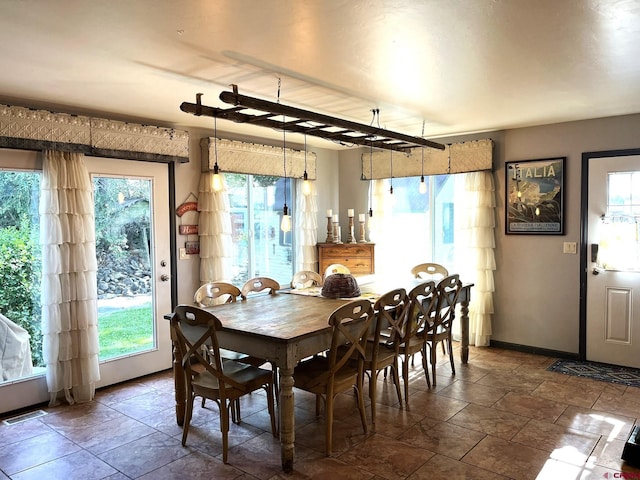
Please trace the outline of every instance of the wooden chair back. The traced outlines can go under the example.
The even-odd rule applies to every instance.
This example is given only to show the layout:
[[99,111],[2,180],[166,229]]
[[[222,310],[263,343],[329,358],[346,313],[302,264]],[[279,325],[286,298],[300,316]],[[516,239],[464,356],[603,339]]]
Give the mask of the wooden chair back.
[[435,315],[433,321],[433,328],[435,331],[442,330],[451,330],[460,293],[462,289],[462,284],[457,273],[446,277],[438,283],[436,288],[437,292],[437,305],[435,309]]
[[327,384],[333,381],[335,375],[356,353],[363,361],[372,323],[375,317],[371,303],[368,299],[360,299],[351,301],[339,307],[329,316],[328,323],[332,328],[332,339],[331,346],[327,354],[328,361],[327,370],[318,375],[311,384],[305,386],[312,389],[315,385]]
[[349,268],[344,265],[340,264],[330,264],[325,270],[324,274],[324,278],[332,274],[339,273],[345,274],[349,274],[351,273]]
[[208,307],[223,303],[231,303],[236,302],[241,293],[240,289],[231,283],[223,282],[208,282],[198,288],[194,295],[194,303],[200,307]]
[[409,299],[405,288],[398,288],[387,292],[379,297],[376,301],[373,308],[376,315],[376,321],[374,333],[372,339],[372,361],[375,362],[377,358],[381,342],[384,342],[391,346],[396,339],[402,339],[404,328],[403,324],[406,313],[405,311],[409,304]]
[[433,263],[422,263],[413,267],[411,270],[412,275],[416,278],[430,280],[435,280],[443,278],[448,276],[449,274],[448,270],[443,266],[439,264]]
[[427,281],[415,287],[408,293],[409,301],[409,305],[404,323],[402,327],[402,342],[408,342],[411,338],[418,337],[424,338],[425,334],[430,328],[433,317],[437,307],[438,297],[435,281]]
[[271,278],[267,277],[254,277],[254,278],[247,280],[241,289],[241,296],[244,301],[250,293],[258,293],[267,290],[269,294],[275,294],[281,287],[279,283],[275,280]]
[[322,286],[323,282],[322,277],[319,273],[312,271],[306,270],[302,270],[295,273],[293,277],[290,285],[292,289],[301,288],[305,288],[313,286]]

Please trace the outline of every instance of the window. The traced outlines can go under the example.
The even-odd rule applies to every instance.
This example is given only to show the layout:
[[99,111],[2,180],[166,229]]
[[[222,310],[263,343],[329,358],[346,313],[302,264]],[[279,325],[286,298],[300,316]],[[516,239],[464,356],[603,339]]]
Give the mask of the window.
[[285,202],[285,187],[287,204],[290,208],[294,203],[292,180],[285,181],[284,177],[253,175],[233,174],[225,173],[225,179],[228,189],[232,221],[233,257],[233,284],[241,285],[250,278],[257,276],[267,276],[275,279],[282,285],[288,284],[292,278],[294,264],[293,255],[294,249],[292,231],[285,233],[280,229],[283,206]]
[[603,218],[602,240],[599,259],[602,268],[614,270],[640,270],[640,172],[616,172],[608,174],[607,214]]
[[[455,176],[451,175],[426,176],[427,191],[424,195],[419,192],[420,177],[393,178],[393,196],[389,192],[391,181],[385,180],[385,185],[375,201],[382,204],[374,207],[373,223],[375,231],[373,241],[381,245],[378,251],[393,251],[393,256],[376,256],[376,270],[381,272],[408,271],[417,263],[432,262],[441,264],[451,270],[455,259],[455,251],[456,231],[455,227],[456,215],[454,200]],[[383,222],[384,226],[378,226],[379,221]]]
[[41,260],[39,236],[39,216],[38,212],[40,181],[40,172],[0,170],[0,190],[4,194],[0,212],[0,301],[0,310],[3,336],[9,335],[9,341],[2,341],[2,347],[13,351],[0,351],[0,359],[4,360],[0,367],[0,382],[7,381],[45,371],[42,353],[42,336],[40,326],[41,313],[40,309]]

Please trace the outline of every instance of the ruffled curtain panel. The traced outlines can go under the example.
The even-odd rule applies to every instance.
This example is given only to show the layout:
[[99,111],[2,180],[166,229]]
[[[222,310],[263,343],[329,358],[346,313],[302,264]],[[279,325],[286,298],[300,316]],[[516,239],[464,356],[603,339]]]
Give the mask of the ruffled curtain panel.
[[42,314],[43,354],[46,365],[46,376],[51,405],[57,404],[62,395],[69,404],[93,400],[95,392],[95,383],[100,379],[97,319],[97,297],[94,206],[91,180],[82,154],[45,150],[44,155],[40,202],[40,240],[42,247]]
[[[317,250],[316,246],[317,242],[317,214],[318,210],[317,203],[317,191],[315,187],[315,182],[310,182],[311,189],[309,195],[298,194],[296,200],[296,205],[294,213],[294,224],[297,253],[296,258],[296,271],[304,270],[317,271],[318,267]],[[303,179],[296,179],[296,192],[302,192]]]
[[231,281],[232,259],[232,235],[231,218],[227,186],[222,173],[222,189],[218,192],[214,191],[213,184],[213,172],[208,171],[202,173],[199,186],[198,208],[199,212],[198,226],[200,245],[200,280],[202,284],[215,281]]
[[496,268],[494,251],[495,247],[495,190],[492,172],[488,171],[482,171],[464,174],[463,219],[462,234],[461,262],[457,262],[461,269],[461,279],[466,282],[474,284],[471,293],[471,299],[469,307],[469,326],[470,344],[478,346],[488,346],[492,331],[491,322],[494,311],[493,296],[494,290],[494,272]]

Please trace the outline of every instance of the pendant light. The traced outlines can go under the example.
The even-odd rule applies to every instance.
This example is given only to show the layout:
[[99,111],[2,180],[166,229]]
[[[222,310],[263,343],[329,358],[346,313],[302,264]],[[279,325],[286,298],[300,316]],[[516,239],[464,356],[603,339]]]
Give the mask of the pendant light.
[[289,214],[287,203],[287,182],[286,159],[286,131],[284,127],[285,123],[285,118],[283,115],[283,154],[284,176],[284,199],[283,214],[281,224],[281,229],[284,233],[291,231],[291,217]]
[[310,195],[311,191],[311,187],[310,183],[308,179],[307,168],[307,149],[306,132],[304,138],[304,169],[302,189],[302,193],[306,196]]
[[[419,189],[419,193],[422,194],[426,194],[427,190],[427,186],[425,182],[424,175],[424,147],[422,147],[421,150],[421,173]],[[422,137],[424,137],[424,121],[423,119],[422,132]]]
[[217,117],[214,117],[214,155],[215,161],[213,169],[213,188],[214,192],[220,192],[222,189],[222,180],[221,176],[219,172],[218,160],[217,149]]

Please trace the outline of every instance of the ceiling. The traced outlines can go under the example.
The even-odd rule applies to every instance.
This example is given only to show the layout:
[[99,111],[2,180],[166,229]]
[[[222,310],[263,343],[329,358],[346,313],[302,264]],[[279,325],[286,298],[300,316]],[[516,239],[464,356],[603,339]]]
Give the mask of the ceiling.
[[[0,103],[97,116],[179,128],[200,127],[212,129],[214,120],[180,111],[181,102],[195,102],[196,93],[203,93],[203,105],[228,108],[217,96],[235,83],[240,93],[369,125],[373,121],[383,128],[408,134],[429,138],[635,113],[640,112],[640,1],[634,0],[100,0],[0,0]],[[273,130],[219,120],[218,131],[278,139],[281,134]],[[309,139],[309,143],[328,148],[342,148],[328,141]],[[376,107],[380,113],[374,121],[371,111]]]

